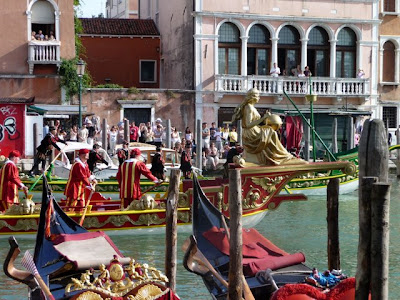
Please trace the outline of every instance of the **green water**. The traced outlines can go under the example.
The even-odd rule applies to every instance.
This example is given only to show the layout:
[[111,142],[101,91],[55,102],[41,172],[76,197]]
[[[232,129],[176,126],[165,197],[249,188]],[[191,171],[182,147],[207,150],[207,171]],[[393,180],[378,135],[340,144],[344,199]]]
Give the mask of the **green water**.
[[[326,218],[326,199],[319,197],[309,197],[309,201],[301,202],[283,203],[278,210],[270,212],[256,227],[263,235],[288,252],[302,251],[306,256],[308,265],[322,270],[326,268],[327,257],[326,252],[327,239]],[[347,195],[340,195],[340,205],[339,209],[340,225],[341,268],[347,274],[351,276],[355,275],[357,260],[358,232],[358,209],[357,192]],[[112,236],[113,240],[125,256],[130,256],[141,262],[145,262],[163,271],[164,263],[165,236],[162,234],[138,235]],[[400,182],[395,176],[391,176],[392,189],[391,193],[390,222],[390,259],[389,282],[390,299],[400,299],[400,239],[399,234],[400,222],[397,216],[400,209]],[[181,264],[183,255],[179,248],[178,257],[177,292],[182,299],[211,299],[200,278],[186,271]],[[27,291],[26,286],[12,281],[0,272],[0,299],[26,299]],[[33,254],[34,240],[17,238],[22,252],[29,249]],[[0,242],[0,261],[4,261],[8,247],[7,239],[3,238]],[[178,237],[178,245],[182,244],[188,233],[180,233]]]

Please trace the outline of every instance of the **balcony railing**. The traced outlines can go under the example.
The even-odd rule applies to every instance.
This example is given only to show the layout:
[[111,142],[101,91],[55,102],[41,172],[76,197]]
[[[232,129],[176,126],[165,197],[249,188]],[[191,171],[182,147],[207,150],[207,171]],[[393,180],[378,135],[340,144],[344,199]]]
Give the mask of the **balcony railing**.
[[[258,76],[252,75],[248,76],[232,75],[216,75],[215,87],[217,92],[246,92],[252,88],[257,88],[261,93],[274,95],[278,94],[282,94],[284,90],[289,94],[296,95],[304,95],[310,93],[310,82],[309,78],[287,77]],[[367,96],[370,94],[369,79],[347,78],[312,77],[311,83],[312,93],[322,96],[351,96],[355,97],[360,96]]]
[[35,64],[56,64],[58,67],[61,63],[60,54],[60,41],[30,41],[28,47],[28,55],[29,73],[32,74],[33,70]]

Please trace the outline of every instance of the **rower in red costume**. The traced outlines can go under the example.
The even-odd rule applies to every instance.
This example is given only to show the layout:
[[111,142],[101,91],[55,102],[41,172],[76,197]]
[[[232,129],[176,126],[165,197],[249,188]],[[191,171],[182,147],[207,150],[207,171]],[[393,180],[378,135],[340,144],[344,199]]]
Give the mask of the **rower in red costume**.
[[138,159],[141,154],[139,149],[136,148],[131,151],[131,158],[125,161],[121,164],[117,173],[117,179],[119,184],[120,190],[120,196],[124,209],[134,200],[139,200],[141,196],[140,183],[140,178],[142,174],[157,184],[159,183],[159,180],[153,176],[151,172],[141,160]]
[[69,177],[64,193],[67,197],[68,206],[73,206],[84,207],[86,203],[85,194],[85,188],[94,189],[93,184],[98,184],[94,176],[95,175],[91,175],[87,162],[89,155],[89,149],[81,149],[79,152],[79,156],[75,159],[75,163],[72,165],[70,172]]
[[4,211],[14,204],[19,204],[18,195],[18,188],[21,188],[27,197],[28,188],[21,182],[19,177],[19,173],[18,169],[16,165],[18,162],[20,157],[20,153],[17,149],[10,152],[9,157],[0,171],[0,211]]

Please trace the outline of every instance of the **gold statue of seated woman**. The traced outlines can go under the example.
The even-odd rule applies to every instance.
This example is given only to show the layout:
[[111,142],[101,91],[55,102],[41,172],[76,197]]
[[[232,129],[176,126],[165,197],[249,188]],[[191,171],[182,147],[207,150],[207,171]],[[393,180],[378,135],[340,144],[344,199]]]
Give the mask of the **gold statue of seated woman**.
[[273,115],[268,112],[263,116],[261,117],[254,105],[259,101],[259,91],[254,88],[247,92],[245,99],[235,110],[232,121],[242,120],[242,140],[245,151],[244,157],[246,162],[269,166],[273,165],[288,164],[303,164],[307,162],[295,157],[286,150],[280,141],[276,131],[281,127],[282,123],[281,118],[277,115]]

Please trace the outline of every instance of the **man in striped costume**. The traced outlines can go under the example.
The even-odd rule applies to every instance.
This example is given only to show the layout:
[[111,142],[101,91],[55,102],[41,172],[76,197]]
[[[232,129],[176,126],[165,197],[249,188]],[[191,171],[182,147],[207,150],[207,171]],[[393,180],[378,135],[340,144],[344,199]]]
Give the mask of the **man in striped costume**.
[[138,160],[141,153],[139,149],[136,148],[131,151],[131,158],[125,161],[121,164],[117,173],[117,179],[119,184],[120,190],[120,196],[124,209],[134,200],[139,200],[141,196],[140,183],[140,178],[142,174],[157,184],[159,183],[159,180],[153,176],[151,172],[142,161]]
[[70,172],[69,177],[64,193],[67,197],[68,206],[73,206],[84,207],[86,203],[85,194],[85,188],[94,189],[94,186],[91,184],[98,184],[94,176],[95,175],[91,175],[87,162],[89,155],[89,149],[79,149],[79,156],[75,160],[75,162],[72,166]]
[[28,189],[21,181],[19,177],[19,173],[18,169],[16,165],[19,161],[20,153],[17,149],[10,152],[9,157],[0,171],[0,211],[4,211],[15,203],[19,203],[18,196],[18,188],[22,188],[26,196],[27,196]]

